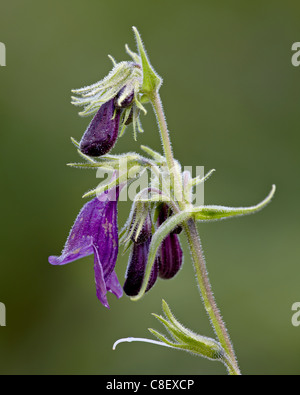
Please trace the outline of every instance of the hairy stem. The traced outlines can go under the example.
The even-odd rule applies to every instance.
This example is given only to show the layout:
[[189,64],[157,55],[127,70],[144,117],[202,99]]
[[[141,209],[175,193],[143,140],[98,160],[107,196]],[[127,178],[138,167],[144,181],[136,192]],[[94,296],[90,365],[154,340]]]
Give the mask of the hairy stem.
[[[203,300],[205,308],[209,316],[215,332],[222,346],[226,353],[225,364],[228,360],[227,367],[230,374],[240,374],[239,368],[229,336],[213,295],[209,280],[204,257],[198,232],[194,220],[190,219],[184,223],[184,225],[188,240],[200,290]],[[182,183],[180,173],[174,172],[176,168],[170,139],[166,121],[161,100],[158,92],[155,92],[150,98],[159,126],[161,139],[167,163],[169,170],[173,172],[174,176],[174,188],[175,194],[178,189],[177,187]],[[184,208],[184,202],[177,201],[183,210]]]
[[229,356],[234,369],[234,374],[240,374],[234,351],[227,331],[214,297],[213,294],[207,272],[205,260],[195,221],[190,218],[185,225],[185,229],[187,236],[190,249],[193,260],[198,281],[205,308],[211,320],[211,323],[218,338],[223,348]]
[[161,139],[167,163],[169,169],[174,169],[175,166],[174,159],[172,151],[172,147],[168,131],[168,129],[161,100],[159,93],[157,91],[151,98],[152,105],[158,122],[160,131]]

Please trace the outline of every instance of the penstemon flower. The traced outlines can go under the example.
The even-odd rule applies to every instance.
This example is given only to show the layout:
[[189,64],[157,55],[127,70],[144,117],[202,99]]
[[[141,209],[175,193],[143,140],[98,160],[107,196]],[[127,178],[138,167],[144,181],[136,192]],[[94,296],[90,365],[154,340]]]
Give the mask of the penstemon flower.
[[53,265],[63,265],[89,255],[94,254],[94,266],[96,290],[97,297],[104,306],[109,308],[106,295],[108,290],[119,298],[123,295],[122,288],[114,271],[118,253],[118,238],[117,215],[117,200],[119,193],[118,187],[104,193],[100,196],[93,199],[84,205],[76,219],[61,255],[59,256],[49,256],[49,262]]
[[[158,259],[159,277],[165,279],[171,279],[177,274],[181,267],[183,262],[183,253],[181,247],[179,238],[177,233],[181,231],[180,226],[171,231],[163,241],[160,247],[157,259]],[[164,203],[161,208],[158,218],[158,226],[162,225],[169,217],[169,209],[168,205]]]
[[120,110],[115,107],[113,98],[101,106],[97,113],[88,127],[82,138],[80,142],[80,149],[83,154],[91,156],[101,156],[108,153],[114,146],[118,136],[119,130],[120,114]]
[[[116,116],[120,122],[121,127],[120,136],[124,133],[126,126],[133,122],[134,136],[136,140],[136,131],[143,132],[139,117],[140,109],[146,114],[147,112],[145,108],[142,104],[142,96],[141,92],[142,78],[141,62],[139,57],[127,48],[127,51],[134,61],[125,61],[117,64],[113,58],[112,59],[114,66],[113,70],[102,80],[89,86],[71,91],[81,97],[72,96],[72,104],[79,106],[84,106],[84,110],[78,114],[82,116],[89,116],[94,114],[99,111],[91,123],[94,130],[97,126],[97,122],[101,122],[101,116],[98,115],[102,108],[109,102],[113,103],[114,116],[111,116],[112,123]],[[103,155],[100,151],[99,155],[92,155],[97,156]],[[90,130],[88,128],[86,133]]]
[[[143,283],[145,271],[148,259],[148,254],[152,236],[151,221],[149,213],[146,219],[138,236],[133,235],[133,244],[129,259],[129,261],[126,272],[125,279],[124,287],[123,288],[126,295],[131,296],[136,296],[139,292]],[[150,290],[156,282],[158,274],[158,266],[156,261],[152,268],[150,278],[147,285],[146,292]]]
[[[184,232],[189,246],[203,303],[215,333],[216,339],[196,334],[182,325],[171,312],[166,302],[162,301],[165,317],[155,315],[171,335],[171,340],[155,330],[150,330],[159,340],[132,338],[122,339],[116,342],[114,346],[123,341],[143,341],[183,350],[223,363],[230,374],[241,374],[231,341],[215,300],[208,277],[205,261],[197,228],[197,221],[202,223],[255,213],[267,205],[275,194],[274,184],[267,197],[258,204],[250,207],[234,207],[210,205],[194,206],[192,198],[196,187],[207,180],[214,170],[210,171],[206,176],[192,178],[190,171],[183,171],[180,163],[174,158],[168,129],[159,93],[162,81],[151,65],[137,29],[133,28],[137,40],[138,53],[134,53],[126,45],[126,50],[133,60],[116,63],[112,57],[113,69],[104,79],[92,85],[73,91],[78,97],[72,97],[72,104],[85,107],[80,116],[95,116],[79,142],[73,141],[85,163],[68,164],[73,167],[112,171],[114,177],[83,195],[94,198],[84,205],[73,226],[61,255],[49,257],[49,262],[54,265],[62,265],[88,255],[94,254],[94,265],[97,296],[103,305],[108,307],[107,291],[114,293],[118,298],[122,296],[122,287],[116,276],[115,271],[119,242],[124,245],[124,252],[130,251],[123,290],[133,300],[139,300],[153,287],[158,278],[171,279],[179,272],[183,262],[183,253],[179,238]],[[141,132],[140,111],[147,112],[144,106],[147,102],[151,104],[157,119],[163,150],[163,155],[145,146],[140,146],[145,155],[133,152],[117,155],[110,153],[119,137],[128,125],[132,125],[135,139],[137,130]],[[117,221],[117,201],[121,188],[130,186],[132,182],[139,180],[151,170],[151,180],[132,196],[132,207],[125,225],[119,235]],[[116,198],[111,200],[113,193]]]

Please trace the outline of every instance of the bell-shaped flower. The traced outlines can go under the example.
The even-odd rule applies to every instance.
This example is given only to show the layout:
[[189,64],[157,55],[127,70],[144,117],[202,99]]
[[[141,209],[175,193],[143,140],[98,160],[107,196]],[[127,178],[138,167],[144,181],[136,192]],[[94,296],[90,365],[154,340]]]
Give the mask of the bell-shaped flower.
[[142,133],[143,131],[139,115],[141,110],[146,114],[147,112],[142,103],[143,90],[142,92],[143,74],[140,56],[130,51],[128,47],[127,51],[134,61],[125,61],[118,63],[110,56],[114,66],[110,73],[100,81],[93,84],[73,91],[77,96],[72,96],[72,104],[84,107],[83,111],[79,112],[79,116],[88,116],[96,114],[108,102],[113,101],[115,111],[115,115],[118,115],[120,123],[120,136],[124,133],[126,126],[132,123],[133,125],[134,138],[136,138],[137,131]]
[[88,127],[83,136],[80,142],[80,151],[86,155],[91,156],[101,156],[106,154],[112,149],[116,142],[118,135],[121,110],[117,109],[114,104],[114,99],[112,99],[102,105]]
[[[159,268],[159,277],[164,279],[168,279],[173,278],[177,274],[180,269],[182,265],[183,259],[183,254],[180,243],[179,239],[178,234],[181,230],[181,226],[177,226],[173,231],[169,233],[163,241],[161,245],[157,256]],[[168,218],[170,214],[170,210],[167,204],[163,203],[160,210],[158,217],[157,223],[158,227],[162,225]]]
[[69,235],[63,250],[60,256],[49,256],[49,263],[53,265],[63,265],[89,255],[94,254],[94,268],[96,288],[96,294],[101,303],[106,307],[109,308],[106,294],[109,290],[119,298],[121,297],[123,293],[115,272],[115,266],[118,253],[118,237],[117,214],[117,203],[119,195],[119,187],[115,187],[107,191],[85,204],[77,217]]
[[[137,238],[132,237],[133,244],[125,277],[126,279],[123,288],[125,293],[129,296],[134,296],[138,294],[140,290],[143,283],[148,257],[149,249],[151,241],[152,234],[151,233],[151,221],[149,213],[145,221],[144,221],[142,229],[139,233]],[[156,281],[158,274],[158,262],[155,262],[152,268],[151,274],[147,285],[146,292],[152,288]]]

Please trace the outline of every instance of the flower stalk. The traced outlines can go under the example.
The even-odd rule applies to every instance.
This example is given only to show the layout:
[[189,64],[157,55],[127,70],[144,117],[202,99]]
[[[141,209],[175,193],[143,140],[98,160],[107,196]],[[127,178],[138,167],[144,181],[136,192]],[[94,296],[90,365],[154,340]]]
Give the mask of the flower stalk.
[[200,239],[194,219],[189,219],[184,225],[191,253],[193,260],[199,286],[206,311],[210,317],[213,328],[222,346],[226,352],[232,365],[232,374],[240,374],[240,372],[234,351],[232,344],[214,297],[208,276],[205,260],[201,245]]
[[[148,330],[161,341],[137,338],[120,339],[115,344],[125,341],[143,341],[179,349],[224,363],[230,375],[241,375],[239,367],[229,335],[216,303],[209,280],[196,221],[205,222],[254,213],[267,206],[276,191],[274,185],[266,198],[258,204],[250,207],[237,207],[193,205],[193,188],[207,180],[214,170],[210,171],[206,176],[193,178],[188,170],[183,171],[179,162],[174,158],[167,124],[159,91],[162,81],[151,65],[138,31],[133,26],[139,54],[132,52],[126,44],[126,51],[133,60],[117,63],[112,57],[113,69],[105,78],[94,84],[73,91],[78,97],[72,97],[72,104],[85,107],[80,116],[95,115],[79,143],[74,139],[71,140],[86,163],[72,163],[67,165],[74,167],[100,170],[112,175],[105,182],[84,194],[83,198],[90,197],[94,198],[83,206],[71,230],[63,250],[60,256],[49,256],[49,262],[53,265],[63,265],[89,255],[94,255],[94,267],[97,298],[108,309],[107,293],[112,292],[119,298],[124,292],[133,300],[138,300],[151,289],[159,278],[170,279],[177,275],[183,263],[183,255],[178,234],[185,230],[203,303],[217,338],[213,339],[197,334],[186,328],[175,318],[165,301],[163,301],[164,317],[153,314],[167,330],[172,340],[153,329]],[[143,132],[139,116],[141,111],[146,115],[145,103],[151,104],[156,117],[163,149],[163,155],[142,144],[141,148],[149,157],[133,152],[116,155],[110,153],[118,138],[122,136],[127,125],[132,124],[134,137],[137,138],[136,131]],[[117,203],[120,191],[146,174],[151,169],[151,180],[132,196],[132,209],[124,226],[119,235],[117,220]],[[120,243],[124,245],[124,252],[130,251],[124,284],[122,289],[115,272],[115,267]]]
[[[210,318],[214,330],[222,346],[227,353],[232,365],[230,372],[232,374],[240,374],[240,372],[231,341],[213,295],[207,272],[204,256],[201,245],[200,240],[194,219],[189,219],[183,223],[192,256],[195,269],[197,275],[197,279],[206,310]],[[160,134],[169,170],[174,169],[174,160],[171,143],[162,104],[158,92],[153,94],[151,102],[158,121]],[[175,177],[174,184],[181,182],[181,179]],[[174,185],[175,189],[176,191],[176,185]]]

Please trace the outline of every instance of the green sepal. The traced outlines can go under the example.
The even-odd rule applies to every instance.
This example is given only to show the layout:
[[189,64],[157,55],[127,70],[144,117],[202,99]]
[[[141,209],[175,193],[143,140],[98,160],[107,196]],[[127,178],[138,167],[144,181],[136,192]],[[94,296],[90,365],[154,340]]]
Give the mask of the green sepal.
[[135,26],[131,29],[133,29],[136,39],[140,58],[142,63],[143,77],[142,90],[144,94],[150,95],[154,93],[154,92],[158,90],[162,82],[162,80],[157,74],[154,70],[150,63],[148,58],[143,44],[139,33]]

